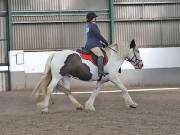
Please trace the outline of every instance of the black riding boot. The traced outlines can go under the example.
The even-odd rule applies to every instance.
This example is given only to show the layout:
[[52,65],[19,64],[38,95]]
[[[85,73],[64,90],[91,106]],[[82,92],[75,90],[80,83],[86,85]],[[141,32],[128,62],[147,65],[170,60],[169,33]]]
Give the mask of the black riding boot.
[[104,73],[104,67],[103,60],[104,60],[103,56],[99,56],[97,60],[98,70],[99,81],[100,79],[101,81],[102,76],[103,76],[107,75]]

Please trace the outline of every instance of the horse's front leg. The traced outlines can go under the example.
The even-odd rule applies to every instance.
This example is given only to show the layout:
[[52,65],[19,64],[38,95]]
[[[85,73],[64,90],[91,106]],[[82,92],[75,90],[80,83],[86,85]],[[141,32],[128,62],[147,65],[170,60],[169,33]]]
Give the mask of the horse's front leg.
[[127,107],[136,108],[138,106],[136,102],[133,101],[127,90],[127,89],[119,78],[118,76],[109,80],[116,85],[116,86],[122,90],[122,95],[124,99],[127,106]]
[[98,95],[100,90],[101,90],[103,82],[97,82],[96,84],[96,88],[91,95],[87,101],[86,100],[85,106],[85,110],[91,111],[95,111],[94,102],[95,100],[97,95]]

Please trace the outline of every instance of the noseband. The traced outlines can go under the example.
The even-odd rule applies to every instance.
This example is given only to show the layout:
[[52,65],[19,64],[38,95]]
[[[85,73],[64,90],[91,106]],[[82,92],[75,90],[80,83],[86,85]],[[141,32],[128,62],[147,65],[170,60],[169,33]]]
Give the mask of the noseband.
[[124,58],[131,63],[134,63],[134,66],[136,66],[141,62],[143,61],[139,59],[138,58],[135,53],[135,49],[133,49],[134,56],[132,58],[126,57]]

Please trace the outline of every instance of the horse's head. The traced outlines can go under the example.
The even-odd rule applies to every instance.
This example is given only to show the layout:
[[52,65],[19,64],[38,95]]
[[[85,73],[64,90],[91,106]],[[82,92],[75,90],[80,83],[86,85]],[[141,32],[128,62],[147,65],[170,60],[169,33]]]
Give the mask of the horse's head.
[[126,60],[130,62],[134,67],[136,69],[142,69],[143,65],[144,67],[143,62],[140,55],[138,47],[137,47],[135,42],[133,39],[130,44],[130,50],[126,58]]

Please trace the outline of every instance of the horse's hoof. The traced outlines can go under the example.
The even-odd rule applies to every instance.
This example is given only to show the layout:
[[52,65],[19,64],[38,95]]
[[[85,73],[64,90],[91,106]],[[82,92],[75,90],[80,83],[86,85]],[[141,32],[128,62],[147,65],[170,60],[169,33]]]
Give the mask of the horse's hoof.
[[84,109],[81,107],[77,107],[76,110],[81,111]]
[[95,108],[93,107],[89,108],[84,109],[87,111],[95,112]]
[[43,109],[47,107],[42,103],[40,102],[36,104],[39,109]]
[[95,107],[93,105],[89,105],[87,102],[85,105],[85,110],[88,111],[95,111]]
[[40,110],[42,114],[44,114],[48,113],[48,106],[46,106],[41,102],[36,104],[38,105],[37,106],[39,110]]
[[129,108],[137,108],[138,105],[135,103],[136,104],[129,105]]
[[45,108],[41,110],[41,114],[48,114],[49,113],[48,108]]
[[84,105],[78,104],[76,106],[76,110],[83,110],[84,107],[82,106]]

